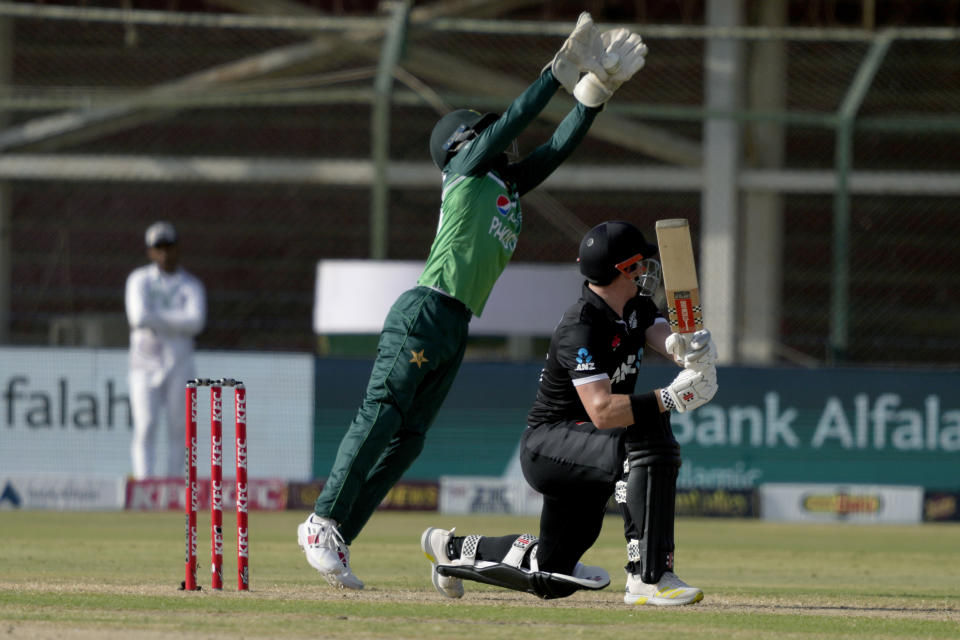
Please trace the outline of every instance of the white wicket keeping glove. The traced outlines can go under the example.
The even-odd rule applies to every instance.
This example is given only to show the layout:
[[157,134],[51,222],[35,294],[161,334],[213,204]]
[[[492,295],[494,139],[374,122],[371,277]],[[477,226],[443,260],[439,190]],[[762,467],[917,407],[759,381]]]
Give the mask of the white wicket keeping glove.
[[665,407],[669,410],[676,410],[681,413],[700,407],[710,401],[714,396],[718,389],[716,369],[712,364],[702,369],[684,369],[669,386],[661,390],[661,399]]
[[591,15],[587,12],[582,12],[579,17],[576,26],[548,66],[557,80],[561,83],[568,93],[572,93],[582,72],[592,72],[606,80],[607,76],[601,63],[605,47],[599,31],[593,22]]
[[589,72],[577,84],[573,92],[578,101],[587,106],[597,107],[607,102],[618,88],[644,66],[647,49],[640,36],[623,28],[606,31],[600,36],[604,49],[601,60],[606,76]]
[[665,349],[670,353],[677,364],[685,368],[701,368],[708,365],[715,365],[718,359],[718,352],[709,330],[704,329],[689,335],[673,333],[665,340]]

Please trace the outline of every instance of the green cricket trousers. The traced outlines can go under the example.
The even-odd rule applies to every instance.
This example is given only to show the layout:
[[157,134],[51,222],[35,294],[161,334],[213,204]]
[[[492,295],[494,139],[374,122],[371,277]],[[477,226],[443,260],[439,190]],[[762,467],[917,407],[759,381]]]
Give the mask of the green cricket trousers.
[[321,493],[315,502],[315,514],[336,520],[346,543],[351,544],[382,500],[422,451],[426,433],[433,422],[451,386],[463,359],[471,314],[462,302],[427,287],[418,286],[401,294],[387,315],[378,345],[378,351],[362,404],[342,439],[332,468]]

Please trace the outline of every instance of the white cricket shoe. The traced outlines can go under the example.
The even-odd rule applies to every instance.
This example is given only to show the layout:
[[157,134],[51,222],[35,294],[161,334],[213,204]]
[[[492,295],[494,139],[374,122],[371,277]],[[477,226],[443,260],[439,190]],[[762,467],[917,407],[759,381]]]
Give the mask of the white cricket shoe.
[[624,600],[626,604],[637,605],[676,606],[696,603],[703,599],[703,593],[701,589],[688,585],[676,576],[673,572],[666,571],[657,584],[647,584],[641,581],[640,576],[628,573]]
[[465,594],[462,580],[458,578],[440,575],[436,569],[439,564],[448,565],[453,564],[447,553],[447,545],[455,530],[449,531],[431,527],[424,531],[421,538],[421,547],[426,557],[431,563],[431,578],[435,587],[440,594],[449,598],[461,598]]
[[351,570],[349,564],[350,552],[337,527],[337,523],[329,518],[324,518],[312,513],[305,522],[298,526],[298,542],[301,549],[305,552],[308,563],[322,575],[332,586],[359,590],[364,588],[364,584]]

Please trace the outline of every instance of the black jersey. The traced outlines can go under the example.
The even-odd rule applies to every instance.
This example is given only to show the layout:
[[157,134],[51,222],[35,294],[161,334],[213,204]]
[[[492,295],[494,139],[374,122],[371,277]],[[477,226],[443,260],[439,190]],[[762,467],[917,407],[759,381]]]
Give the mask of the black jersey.
[[626,303],[622,320],[585,282],[580,300],[565,311],[552,337],[545,365],[541,373],[537,398],[528,415],[528,424],[532,426],[569,420],[586,421],[590,420],[575,387],[606,378],[610,379],[613,394],[633,394],[644,349],[646,330],[659,319],[665,321],[651,298],[636,296]]

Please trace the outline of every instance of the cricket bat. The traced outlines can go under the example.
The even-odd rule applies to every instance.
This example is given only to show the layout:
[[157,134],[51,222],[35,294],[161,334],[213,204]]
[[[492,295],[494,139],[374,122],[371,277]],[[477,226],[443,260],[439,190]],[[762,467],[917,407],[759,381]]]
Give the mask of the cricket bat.
[[697,275],[688,221],[687,219],[667,219],[657,221],[655,226],[668,312],[668,321],[672,331],[681,335],[689,345],[690,334],[703,328],[703,323]]

